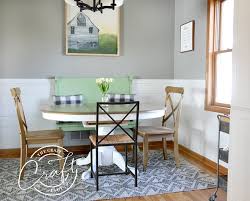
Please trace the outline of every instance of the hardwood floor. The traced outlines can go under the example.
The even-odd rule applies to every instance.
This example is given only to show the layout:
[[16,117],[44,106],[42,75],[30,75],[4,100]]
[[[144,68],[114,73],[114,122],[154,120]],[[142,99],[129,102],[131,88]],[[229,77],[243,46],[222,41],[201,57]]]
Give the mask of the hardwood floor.
[[[208,201],[208,200],[210,196],[214,191],[214,189],[210,189],[206,190],[201,190],[188,192],[184,192],[167,194],[158,195],[152,196],[138,197],[128,198],[114,199],[111,201]],[[226,192],[220,189],[218,193],[218,197],[216,201],[226,201]]]
[[[114,199],[111,201],[209,201],[209,198],[211,195],[215,190],[216,189],[207,189],[205,190],[200,190],[188,192],[173,193],[158,195],[150,196],[138,197],[128,198]],[[202,170],[212,175],[216,176],[214,169],[209,167],[203,163],[194,159],[193,157],[190,157],[186,154],[182,154],[184,153],[180,152],[180,155],[192,164],[198,167]],[[221,189],[219,189],[218,193],[218,197],[216,201],[227,201],[227,193]]]

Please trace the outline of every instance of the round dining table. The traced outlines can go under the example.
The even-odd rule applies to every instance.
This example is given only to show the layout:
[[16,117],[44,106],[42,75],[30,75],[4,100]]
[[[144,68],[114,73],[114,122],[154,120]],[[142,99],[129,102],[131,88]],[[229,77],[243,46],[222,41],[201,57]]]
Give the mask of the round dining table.
[[[64,122],[82,122],[83,126],[85,127],[89,126],[88,122],[96,122],[96,103],[88,103],[90,104],[68,105],[51,105],[43,106],[41,110],[43,118],[48,120]],[[115,164],[121,169],[125,172],[125,161],[122,155],[116,150],[114,146],[110,146],[106,147],[100,147],[98,150],[98,156],[100,161],[99,166],[105,166]],[[165,107],[156,106],[144,104],[140,104],[139,116],[139,120],[153,119],[163,117],[165,113]],[[113,119],[117,121],[122,120],[129,110],[128,106],[124,105],[115,105],[106,107],[105,110],[111,115]],[[90,164],[91,160],[91,154],[89,153],[86,158],[84,157],[76,160],[76,165],[86,165]],[[83,172],[82,176],[82,180],[86,180],[90,178],[91,172],[91,167],[87,171]],[[99,113],[99,121],[110,121],[110,117],[109,117],[104,113]],[[104,125],[99,127],[99,129],[103,129],[98,133],[105,132],[109,132],[113,126]],[[133,112],[127,116],[125,120],[136,120],[136,113]],[[93,162],[92,167],[95,172],[95,154],[93,154]],[[133,172],[136,170],[132,167],[127,167]],[[91,151],[95,152],[95,149],[91,150]]]

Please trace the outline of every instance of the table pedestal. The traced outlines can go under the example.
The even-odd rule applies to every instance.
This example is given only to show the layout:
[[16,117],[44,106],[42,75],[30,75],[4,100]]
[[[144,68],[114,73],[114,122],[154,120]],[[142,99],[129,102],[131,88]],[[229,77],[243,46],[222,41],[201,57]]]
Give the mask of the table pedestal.
[[[110,147],[100,147],[98,151],[98,155],[99,159],[98,158],[99,166],[108,166],[114,164],[118,166],[121,170],[125,172],[126,170],[125,161],[122,155],[112,146]],[[87,165],[91,163],[91,155],[90,152],[86,158],[81,158],[76,160],[76,164],[80,166],[85,165]],[[83,181],[88,180],[91,176],[91,168],[88,169],[88,170],[82,173],[82,177],[81,177]],[[94,149],[92,149],[93,165],[93,171],[96,172],[96,150]],[[128,166],[128,167],[135,175],[135,168]],[[109,160],[104,160],[107,159]]]
[[[126,170],[126,164],[124,159],[122,155],[116,150],[114,146],[106,146],[104,147],[98,147],[98,160],[99,166],[109,166],[114,164],[118,166],[121,170],[125,172]],[[76,164],[80,166],[85,165],[87,165],[91,163],[91,153],[89,152],[88,156],[85,158],[81,158],[76,160]],[[88,169],[88,170],[82,173],[82,180],[84,181],[90,178],[91,176],[91,168]],[[91,152],[92,150],[93,171],[96,172],[96,149],[92,149]],[[105,127],[101,127],[99,131],[99,133],[105,133],[113,128]],[[128,168],[133,172],[131,173],[135,174],[135,168],[128,166]]]

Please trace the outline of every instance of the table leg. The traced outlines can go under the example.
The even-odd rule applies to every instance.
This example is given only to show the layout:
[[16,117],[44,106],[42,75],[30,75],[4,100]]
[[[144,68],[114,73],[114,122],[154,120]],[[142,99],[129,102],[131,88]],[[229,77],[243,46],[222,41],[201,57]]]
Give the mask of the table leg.
[[91,153],[90,151],[86,158],[83,157],[76,160],[76,164],[79,166],[87,165],[91,163]]

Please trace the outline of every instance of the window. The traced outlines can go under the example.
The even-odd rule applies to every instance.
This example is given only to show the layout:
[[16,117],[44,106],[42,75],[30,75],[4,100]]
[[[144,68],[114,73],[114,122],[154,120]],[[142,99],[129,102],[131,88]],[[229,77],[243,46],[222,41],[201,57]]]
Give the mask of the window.
[[81,12],[77,19],[77,26],[86,26],[86,18],[85,17]]
[[89,27],[89,33],[92,34],[93,32],[93,27]]
[[71,26],[71,34],[75,34],[75,27],[73,26]]
[[230,112],[230,108],[232,88],[232,58],[233,36],[233,20],[234,0],[208,0],[209,4],[208,9],[208,21],[207,58],[207,64],[206,87],[206,110],[218,112],[227,114]]

